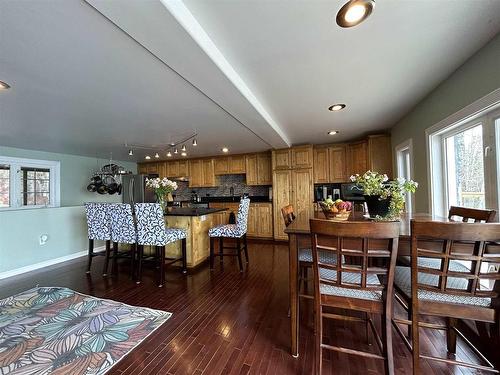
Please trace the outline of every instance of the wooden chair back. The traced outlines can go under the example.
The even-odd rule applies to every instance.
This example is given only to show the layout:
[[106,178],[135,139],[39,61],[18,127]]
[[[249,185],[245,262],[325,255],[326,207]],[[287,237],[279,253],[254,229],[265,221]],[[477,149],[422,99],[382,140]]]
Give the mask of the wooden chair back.
[[478,209],[462,207],[455,206],[451,206],[449,210],[448,219],[452,220],[455,217],[460,217],[463,222],[467,222],[471,221],[478,222],[487,222],[485,223],[492,222],[494,219],[496,214],[495,210]]
[[[390,297],[393,292],[394,273],[397,256],[400,226],[399,222],[338,222],[316,219],[311,219],[310,222],[315,286],[330,285],[337,287],[387,293]],[[318,250],[334,252],[336,256],[336,264],[323,263],[319,261]],[[335,280],[322,277],[321,270],[332,270],[336,272]],[[370,283],[371,274],[377,276],[380,283]],[[341,260],[348,257],[351,261],[347,263]]]
[[294,210],[293,205],[288,205],[282,208],[281,209],[281,213],[284,220],[284,223],[287,228],[295,219]]
[[[472,297],[498,298],[500,290],[500,274],[497,269],[491,273],[489,265],[500,262],[500,224],[488,223],[433,222],[422,222],[411,220],[411,252],[412,284],[412,298],[415,302],[417,295],[417,290],[426,290],[430,292],[444,293]],[[441,264],[440,269],[426,267],[421,264],[417,267],[417,257],[439,259]],[[469,270],[458,270],[451,266],[452,260],[467,263]],[[432,275],[438,278],[438,282],[433,285],[422,282],[426,279],[426,275]],[[480,281],[493,281],[493,287],[487,288],[487,283]]]

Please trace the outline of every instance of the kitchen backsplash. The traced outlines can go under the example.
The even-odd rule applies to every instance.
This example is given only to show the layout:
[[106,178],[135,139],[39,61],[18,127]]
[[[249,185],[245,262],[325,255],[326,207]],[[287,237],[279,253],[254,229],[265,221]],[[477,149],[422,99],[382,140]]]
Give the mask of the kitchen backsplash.
[[269,186],[252,186],[246,185],[245,174],[237,175],[228,175],[216,176],[218,187],[202,188],[190,188],[188,185],[188,181],[177,181],[178,189],[173,193],[176,201],[183,201],[191,199],[191,193],[194,189],[199,196],[204,197],[208,194],[213,197],[230,196],[230,188],[233,187],[235,196],[240,196],[246,193],[252,196],[269,196]]

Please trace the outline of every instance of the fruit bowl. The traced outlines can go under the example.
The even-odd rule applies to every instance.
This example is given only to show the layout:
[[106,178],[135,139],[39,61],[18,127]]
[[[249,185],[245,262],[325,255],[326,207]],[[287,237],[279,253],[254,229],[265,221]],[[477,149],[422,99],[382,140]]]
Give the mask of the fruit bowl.
[[325,201],[326,202],[319,202],[321,208],[326,218],[329,219],[341,221],[347,221],[351,213],[351,206],[349,202],[337,201],[333,203]]

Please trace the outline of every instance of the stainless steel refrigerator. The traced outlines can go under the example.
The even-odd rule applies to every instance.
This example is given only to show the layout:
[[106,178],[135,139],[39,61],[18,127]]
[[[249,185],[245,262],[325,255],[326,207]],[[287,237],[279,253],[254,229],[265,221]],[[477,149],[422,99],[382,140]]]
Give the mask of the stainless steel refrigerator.
[[138,175],[126,175],[122,176],[122,191],[123,203],[131,204],[133,210],[134,203],[152,203],[156,202],[156,198],[152,189],[146,188],[146,178],[154,178],[159,176],[154,174],[145,175],[142,174]]

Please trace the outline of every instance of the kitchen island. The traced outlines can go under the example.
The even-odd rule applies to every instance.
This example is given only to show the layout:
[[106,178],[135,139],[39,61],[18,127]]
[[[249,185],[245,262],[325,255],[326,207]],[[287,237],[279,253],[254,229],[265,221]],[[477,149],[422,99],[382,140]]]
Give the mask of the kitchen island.
[[[208,235],[208,230],[212,227],[218,224],[215,214],[226,210],[226,208],[199,208],[177,207],[168,207],[165,212],[165,218],[166,226],[185,229],[187,232],[186,244],[187,256],[187,264],[188,268],[195,267],[209,257],[210,241]],[[170,258],[179,257],[181,253],[180,241],[175,242],[166,246],[166,256]]]

